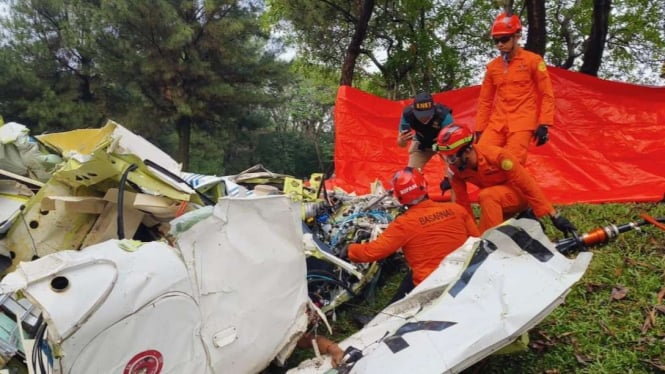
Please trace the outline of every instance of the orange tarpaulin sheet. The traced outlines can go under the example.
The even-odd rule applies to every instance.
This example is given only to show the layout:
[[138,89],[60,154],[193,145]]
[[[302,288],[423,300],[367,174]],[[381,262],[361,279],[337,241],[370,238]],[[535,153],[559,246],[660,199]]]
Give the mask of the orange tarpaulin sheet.
[[[527,167],[553,203],[564,204],[580,202],[622,202],[661,201],[665,193],[665,88],[640,86],[603,80],[558,68],[549,68],[555,95],[555,124],[550,130],[550,141],[542,147],[530,146]],[[412,100],[394,101],[381,98],[348,86],[340,86],[335,107],[335,185],[347,191],[354,191],[359,194],[368,193],[372,182],[378,179],[388,188],[393,173],[407,164],[407,148],[399,148],[396,143],[398,125],[402,108]],[[455,121],[473,128],[480,86],[466,88],[435,94],[434,99],[452,108]],[[436,156],[426,166],[424,171],[430,185],[430,197],[442,199],[438,185],[444,174],[444,163]]]

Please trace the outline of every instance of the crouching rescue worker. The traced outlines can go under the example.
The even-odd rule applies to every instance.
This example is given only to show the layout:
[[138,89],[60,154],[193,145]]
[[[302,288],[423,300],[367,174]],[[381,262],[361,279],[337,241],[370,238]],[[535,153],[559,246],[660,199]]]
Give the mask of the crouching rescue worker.
[[[436,141],[436,137],[441,129],[453,123],[452,110],[446,106],[438,103],[434,103],[433,99],[430,93],[422,92],[416,95],[412,104],[404,108],[399,125],[399,131],[397,141],[399,147],[405,147],[410,139],[411,143],[409,150],[409,154],[408,167],[417,168],[423,169],[426,164],[436,153],[432,150],[432,146]],[[443,192],[450,188],[448,181],[444,178],[441,182],[440,187]]]
[[348,248],[348,258],[354,262],[371,262],[386,258],[401,248],[408,264],[412,271],[412,281],[402,286],[393,300],[401,298],[434,271],[446,256],[461,246],[469,236],[479,236],[478,229],[472,216],[459,205],[448,202],[434,202],[428,198],[426,181],[422,173],[417,169],[407,167],[395,173],[392,181],[394,197],[408,209],[395,219],[376,240],[368,243],[350,244]]
[[511,216],[526,211],[530,206],[537,218],[548,215],[556,228],[565,234],[576,230],[575,226],[566,218],[558,214],[534,179],[519,161],[504,148],[474,143],[474,135],[466,126],[452,125],[438,135],[436,148],[445,158],[453,191],[453,201],[459,204],[472,214],[470,202],[467,192],[467,181],[480,188],[478,202],[481,210],[479,227],[481,234],[486,230],[499,224]]

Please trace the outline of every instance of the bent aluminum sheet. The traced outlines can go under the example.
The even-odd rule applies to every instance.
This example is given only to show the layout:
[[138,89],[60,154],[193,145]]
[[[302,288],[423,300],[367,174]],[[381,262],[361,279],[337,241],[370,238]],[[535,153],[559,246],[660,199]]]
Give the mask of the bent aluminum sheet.
[[123,373],[138,372],[137,365],[149,362],[163,373],[255,373],[266,367],[276,356],[291,348],[306,329],[307,285],[299,207],[283,195],[251,199],[223,199],[205,216],[194,215],[192,226],[177,235],[176,248],[159,241],[144,243],[127,240],[111,240],[88,247],[80,251],[60,251],[31,262],[21,262],[15,271],[7,275],[0,284],[0,293],[21,292],[37,307],[41,309],[48,326],[48,341],[59,355],[54,364],[54,373]]
[[[364,328],[340,343],[343,349],[351,346],[362,350],[363,356],[348,373],[438,373],[459,372],[508,344],[544,319],[564,298],[569,290],[583,275],[591,260],[591,253],[581,253],[574,259],[569,259],[557,252],[536,221],[523,219],[509,221],[505,224],[489,231],[483,236],[484,240],[472,239],[445,259],[440,267],[404,299],[389,306]],[[287,373],[326,373],[331,367],[328,355],[305,361]]]

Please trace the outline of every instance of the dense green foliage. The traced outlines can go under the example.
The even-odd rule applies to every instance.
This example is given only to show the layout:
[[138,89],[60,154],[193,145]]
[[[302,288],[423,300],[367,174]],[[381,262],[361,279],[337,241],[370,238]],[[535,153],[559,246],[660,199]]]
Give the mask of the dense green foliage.
[[[9,14],[3,21],[5,42],[0,49],[0,110],[6,121],[16,121],[27,125],[36,133],[97,126],[108,117],[143,135],[181,161],[187,170],[217,174],[237,172],[248,167],[248,162],[256,162],[256,144],[252,141],[275,124],[271,110],[286,105],[285,91],[295,79],[288,63],[277,58],[278,49],[271,46],[269,35],[260,26],[261,2],[242,2],[225,0],[205,1],[153,1],[18,0],[10,3]],[[196,159],[189,165],[190,145],[198,146],[193,153]]]
[[[495,52],[489,36],[490,24],[507,1],[464,0],[429,1],[410,0],[406,1],[376,2],[356,70],[357,80],[371,79],[375,88],[372,92],[391,98],[406,98],[421,90],[440,91],[478,83],[483,66]],[[599,77],[625,81],[652,84],[659,83],[658,72],[665,58],[665,3],[646,0],[613,0],[611,10]],[[267,0],[271,23],[282,28],[299,50],[304,59],[340,69],[345,58],[344,50],[358,24],[358,2],[345,0],[316,1],[292,0]],[[546,36],[544,59],[551,65],[578,70],[583,64],[582,58],[589,41],[593,17],[592,13],[595,1],[551,0],[530,0],[544,5]],[[528,27],[526,1],[513,1],[514,12],[521,17],[525,31]],[[527,32],[522,38],[525,42],[529,36]]]
[[[184,164],[185,170],[214,174],[233,174],[260,162],[273,170],[304,176],[316,171],[332,171],[333,127],[332,110],[342,67],[352,66],[353,85],[386,98],[407,98],[419,90],[442,91],[477,83],[484,65],[496,52],[488,37],[488,28],[505,1],[465,0],[428,1],[268,0],[189,0],[141,2],[126,0],[7,0],[0,14],[0,112],[6,120],[26,124],[35,134],[98,126],[107,119],[115,120],[158,145]],[[632,82],[656,84],[659,67],[665,59],[665,3],[645,0],[614,0],[612,6],[600,76]],[[574,1],[529,0],[545,6],[547,35],[546,60],[554,65],[578,70],[589,37],[594,0]],[[514,10],[526,22],[526,1],[514,1]],[[284,44],[295,50],[295,59],[285,59]],[[368,28],[360,40],[353,40],[364,25]],[[358,59],[351,66],[348,58]]]

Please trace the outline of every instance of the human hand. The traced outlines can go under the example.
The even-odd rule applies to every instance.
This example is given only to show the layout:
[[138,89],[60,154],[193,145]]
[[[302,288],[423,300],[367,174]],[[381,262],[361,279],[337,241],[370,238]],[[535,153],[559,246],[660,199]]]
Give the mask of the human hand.
[[331,362],[333,367],[335,368],[339,366],[343,361],[344,355],[344,351],[336,344],[331,344],[328,348],[328,352],[327,352],[331,357]]
[[406,145],[406,143],[414,137],[414,132],[410,130],[403,130],[405,131],[401,131],[398,137],[398,145],[402,147]]
[[533,140],[536,141],[536,146],[540,146],[544,144],[548,141],[549,137],[548,136],[548,125],[544,124],[540,124],[537,128],[533,133]]
[[570,233],[576,232],[577,230],[575,226],[567,219],[564,217],[557,214],[555,214],[550,216],[553,225],[560,231],[565,234]]

